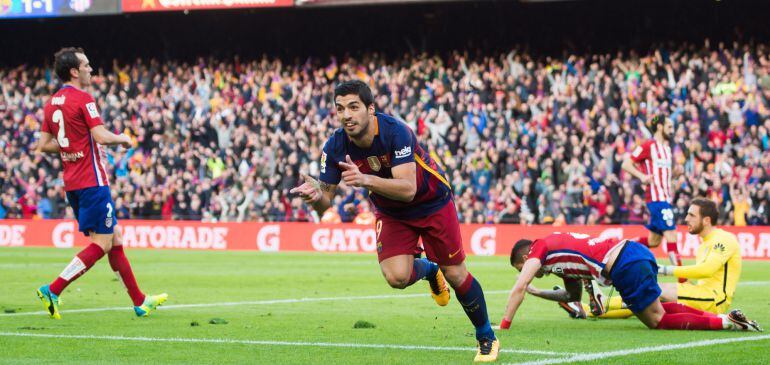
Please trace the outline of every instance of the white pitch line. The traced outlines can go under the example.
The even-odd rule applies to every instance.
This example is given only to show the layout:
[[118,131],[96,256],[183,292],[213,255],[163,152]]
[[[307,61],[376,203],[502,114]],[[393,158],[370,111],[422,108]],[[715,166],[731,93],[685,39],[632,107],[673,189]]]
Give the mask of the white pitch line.
[[[158,308],[162,310],[196,308],[224,307],[229,306],[240,306],[282,304],[336,301],[361,300],[396,299],[404,299],[420,297],[427,297],[429,294],[399,294],[397,295],[379,295],[361,296],[339,297],[295,298],[254,301],[207,303],[164,305]],[[126,305],[121,307],[113,307],[91,308],[64,310],[60,312],[63,314],[115,311],[124,311],[129,309]],[[48,311],[38,311],[34,312],[6,313],[0,313],[0,318],[7,316],[24,316],[48,314]],[[484,293],[489,295],[509,293],[508,290],[498,290],[494,291],[488,291]]]
[[770,281],[747,281],[745,282],[739,282],[738,285],[741,286],[761,286],[770,284]]
[[[316,347],[349,348],[362,348],[385,349],[408,350],[447,351],[476,351],[476,348],[466,347],[448,347],[413,345],[383,344],[349,343],[307,342],[256,340],[218,339],[194,338],[165,338],[143,337],[114,336],[86,335],[68,335],[23,333],[13,332],[0,332],[0,336],[7,337],[31,337],[65,339],[83,339],[117,341],[159,342],[180,343],[203,343],[226,344],[265,345],[266,346],[295,346]],[[571,353],[562,353],[546,351],[532,350],[502,349],[499,352],[510,353],[527,354],[551,356],[571,356],[575,354]]]
[[676,344],[663,345],[628,349],[605,352],[595,353],[580,354],[569,357],[554,359],[547,359],[518,363],[514,365],[546,365],[590,361],[639,354],[683,349],[740,342],[770,340],[770,334],[765,335],[747,336],[743,337],[719,339],[705,340]]

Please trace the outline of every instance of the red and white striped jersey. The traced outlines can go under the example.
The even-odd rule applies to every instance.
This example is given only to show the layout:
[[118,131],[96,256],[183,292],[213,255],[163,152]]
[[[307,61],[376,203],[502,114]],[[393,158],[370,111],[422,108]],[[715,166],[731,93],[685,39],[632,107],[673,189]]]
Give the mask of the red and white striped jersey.
[[671,187],[672,169],[672,154],[671,149],[668,145],[659,143],[653,139],[646,141],[635,149],[631,155],[631,159],[640,166],[640,170],[652,180],[645,188],[646,189],[645,198],[647,202],[672,202],[672,191]]
[[93,139],[90,132],[92,128],[103,124],[92,96],[86,92],[69,85],[65,85],[48,100],[44,107],[44,121],[42,125],[42,131],[54,135],[61,149],[60,153],[64,175],[63,179],[66,191],[70,191],[99,186],[108,186],[109,184],[99,145]]
[[605,266],[608,258],[607,254],[615,247],[622,243],[615,239],[598,240],[584,234],[574,233],[561,233],[557,232],[534,241],[530,248],[528,258],[538,258],[541,262],[543,271],[548,274],[552,273],[563,278],[583,279],[596,280],[600,285],[607,286],[612,284],[610,279],[603,277],[601,273]]

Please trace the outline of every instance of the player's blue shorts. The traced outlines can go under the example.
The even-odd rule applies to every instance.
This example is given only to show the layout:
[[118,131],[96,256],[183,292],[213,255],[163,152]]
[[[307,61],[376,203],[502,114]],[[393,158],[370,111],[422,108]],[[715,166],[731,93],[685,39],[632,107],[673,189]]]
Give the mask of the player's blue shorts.
[[110,234],[114,233],[114,228],[117,224],[117,220],[114,213],[114,203],[111,197],[109,186],[99,186],[66,192],[67,198],[72,208],[79,227],[79,231],[88,236],[88,232],[92,231],[98,234]]
[[645,246],[637,242],[632,241],[628,241],[621,250],[609,274],[614,286],[618,291],[630,310],[635,313],[641,312],[657,299],[659,298],[662,292],[657,281],[657,275],[658,267],[654,256],[650,250]]
[[660,201],[658,202],[649,202],[647,205],[650,215],[650,222],[644,226],[652,232],[661,235],[666,231],[672,230],[676,230],[673,208],[670,203]]

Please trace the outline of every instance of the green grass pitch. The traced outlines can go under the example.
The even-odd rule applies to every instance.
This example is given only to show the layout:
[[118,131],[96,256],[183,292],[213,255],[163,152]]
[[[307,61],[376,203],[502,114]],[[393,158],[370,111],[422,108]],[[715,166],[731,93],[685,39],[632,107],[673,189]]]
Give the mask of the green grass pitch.
[[[338,254],[127,250],[141,288],[149,294],[169,292],[168,306],[146,318],[136,318],[124,289],[112,273],[105,258],[63,293],[62,321],[49,320],[33,291],[39,286],[54,279],[77,251],[73,249],[35,248],[0,248],[0,364],[70,363],[75,364],[365,364],[438,364],[472,363],[475,343],[470,323],[454,298],[447,307],[437,307],[428,294],[427,283],[421,282],[403,291],[391,289],[383,280],[374,254]],[[563,363],[581,359],[598,364],[659,364],[663,363],[710,364],[767,364],[770,360],[770,335],[757,333],[647,330],[638,320],[571,320],[553,303],[528,296],[508,332],[497,331],[503,348],[498,363]],[[469,257],[467,266],[484,287],[491,321],[497,325],[516,275],[505,257]],[[748,316],[766,327],[770,326],[770,262],[746,261],[733,308],[742,308]],[[534,281],[538,287],[550,287],[560,279],[550,277]],[[357,321],[370,322],[375,328],[353,328]],[[223,319],[227,324],[210,324],[211,319]],[[674,348],[655,347],[672,344]]]

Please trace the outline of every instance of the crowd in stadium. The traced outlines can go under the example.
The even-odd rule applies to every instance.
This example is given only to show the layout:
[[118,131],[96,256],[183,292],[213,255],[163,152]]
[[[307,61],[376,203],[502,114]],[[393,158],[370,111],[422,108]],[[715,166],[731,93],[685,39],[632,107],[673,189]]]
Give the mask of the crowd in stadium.
[[[355,59],[311,59],[288,63],[276,59],[242,60],[201,59],[192,64],[141,59],[94,74],[91,91],[110,129],[130,134],[137,142],[136,149],[107,149],[106,157],[118,219],[186,219],[210,221],[279,221],[370,222],[372,213],[364,192],[342,186],[333,208],[320,218],[287,190],[298,185],[299,171],[318,176],[321,145],[336,127],[332,94],[336,82],[357,78],[369,83],[375,93],[375,109],[405,120],[443,168],[452,183],[461,223],[578,224],[640,224],[646,220],[643,187],[619,166],[634,147],[651,136],[643,122],[657,112],[667,115],[676,124],[671,148],[674,154],[673,203],[677,222],[682,224],[690,198],[704,195],[720,203],[722,224],[770,226],[770,47],[712,43],[682,44],[640,53],[591,54],[549,58],[517,51],[501,54],[457,52],[441,56],[421,54],[389,58],[374,53]],[[59,157],[36,154],[33,149],[41,127],[43,102],[60,86],[51,69],[25,65],[0,70],[0,150],[0,218],[55,218],[73,216],[65,201]]]

